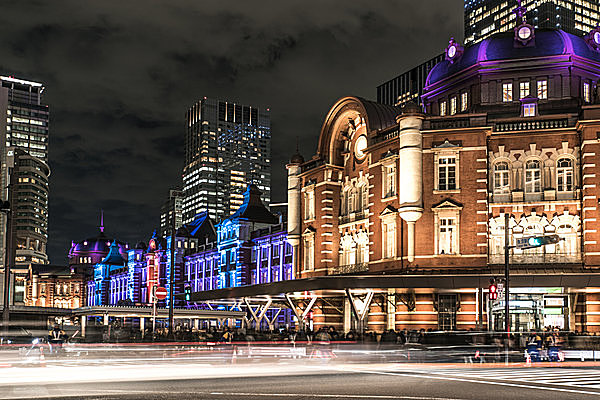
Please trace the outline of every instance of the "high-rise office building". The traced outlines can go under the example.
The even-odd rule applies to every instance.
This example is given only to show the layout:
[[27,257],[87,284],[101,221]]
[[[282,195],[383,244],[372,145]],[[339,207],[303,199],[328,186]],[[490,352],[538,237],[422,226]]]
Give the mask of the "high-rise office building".
[[[48,166],[48,136],[49,114],[48,106],[42,103],[42,95],[45,87],[40,83],[2,76],[0,80],[0,114],[5,116],[0,121],[0,158],[1,170],[0,177],[1,199],[8,199],[8,184],[12,183],[14,187],[11,207],[13,212],[12,224],[15,250],[14,265],[11,265],[14,282],[12,300],[16,303],[22,302],[24,295],[24,278],[31,264],[45,264],[49,263],[46,251],[48,232],[48,195],[50,170]],[[0,263],[4,269],[7,245],[7,217],[3,212],[0,216]]]
[[217,221],[227,217],[237,210],[244,200],[243,193],[249,183],[254,183],[262,193],[263,203],[270,204],[271,157],[270,138],[271,138],[269,109],[265,109],[207,98],[203,98],[191,107],[186,113],[187,127],[185,146],[185,164],[183,174],[183,223],[190,223],[198,212],[207,211],[212,219]]
[[[521,5],[524,9],[524,16],[527,22],[537,28],[556,28],[582,37],[599,24],[600,0],[522,0]],[[476,43],[496,33],[508,31],[514,29],[517,19],[515,10],[518,6],[517,0],[465,0],[464,4],[465,44]]]
[[401,106],[411,100],[419,102],[420,96],[423,91],[429,71],[438,63],[444,60],[444,53],[433,58],[402,74],[388,81],[383,83],[377,87],[377,102],[390,105],[397,105]]
[[162,237],[165,237],[171,234],[173,226],[176,230],[183,225],[183,191],[179,189],[170,189],[168,198],[163,204],[161,208],[160,227],[160,232]]

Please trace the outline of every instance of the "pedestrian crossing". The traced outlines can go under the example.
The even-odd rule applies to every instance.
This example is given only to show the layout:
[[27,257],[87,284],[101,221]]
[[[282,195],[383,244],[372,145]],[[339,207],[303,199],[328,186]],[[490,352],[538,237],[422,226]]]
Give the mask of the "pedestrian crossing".
[[505,381],[534,384],[539,385],[550,385],[574,387],[592,389],[600,389],[600,370],[596,369],[572,368],[510,368],[488,369],[476,369],[428,370],[427,374],[436,374],[461,378],[500,381]]

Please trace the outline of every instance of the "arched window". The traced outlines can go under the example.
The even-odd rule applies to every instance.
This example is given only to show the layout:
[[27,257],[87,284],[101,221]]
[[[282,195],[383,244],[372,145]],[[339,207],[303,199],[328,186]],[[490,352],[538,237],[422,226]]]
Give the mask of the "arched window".
[[561,192],[573,191],[574,186],[573,177],[573,160],[567,157],[563,157],[557,160],[557,190]]
[[528,160],[525,165],[525,193],[537,193],[541,192],[541,164],[539,160]]
[[494,169],[494,193],[501,194],[510,193],[509,168],[508,163],[503,161],[504,162],[499,162],[495,164]]

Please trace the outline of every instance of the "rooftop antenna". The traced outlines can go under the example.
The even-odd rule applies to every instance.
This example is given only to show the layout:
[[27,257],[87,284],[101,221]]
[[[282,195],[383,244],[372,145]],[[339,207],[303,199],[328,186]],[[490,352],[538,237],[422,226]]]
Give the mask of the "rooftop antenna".
[[101,218],[100,225],[99,229],[100,227],[100,232],[103,233],[104,231],[103,214],[103,209],[101,209]]

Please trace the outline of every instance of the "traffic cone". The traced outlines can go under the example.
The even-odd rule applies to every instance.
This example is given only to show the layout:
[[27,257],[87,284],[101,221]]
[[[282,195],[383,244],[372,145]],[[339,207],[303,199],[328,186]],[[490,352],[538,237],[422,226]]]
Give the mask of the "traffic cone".
[[41,345],[40,348],[39,365],[41,367],[46,367],[46,365],[44,353],[43,351],[44,349]]
[[526,351],[525,353],[526,357],[526,367],[531,367],[532,363],[531,365],[531,358],[530,354]]
[[233,352],[231,360],[231,364],[236,364],[237,358],[237,346],[233,346]]

